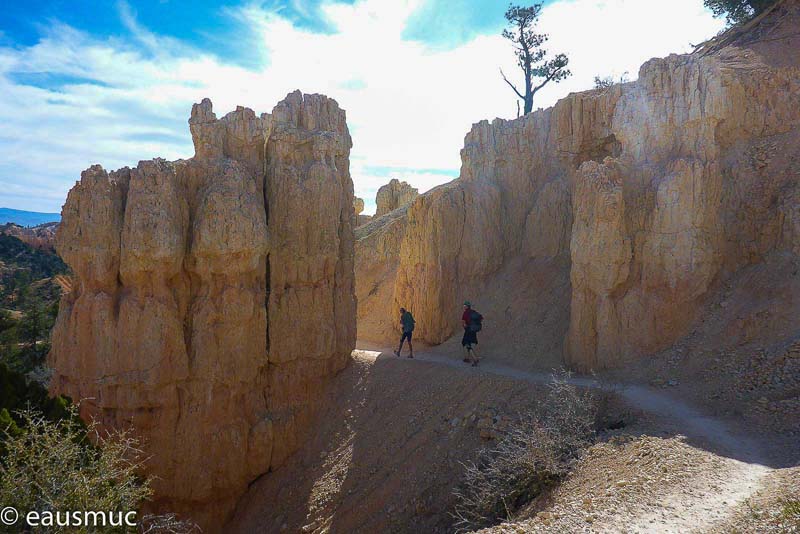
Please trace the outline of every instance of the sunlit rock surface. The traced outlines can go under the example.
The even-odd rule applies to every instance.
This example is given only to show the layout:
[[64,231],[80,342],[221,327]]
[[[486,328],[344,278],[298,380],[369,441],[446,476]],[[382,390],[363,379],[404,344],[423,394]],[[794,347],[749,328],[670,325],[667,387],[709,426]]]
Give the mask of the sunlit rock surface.
[[189,122],[196,153],[192,159],[172,162],[158,159],[108,173],[98,164],[85,171],[67,198],[57,236],[57,250],[77,276],[74,290],[62,298],[49,361],[54,369],[51,391],[81,400],[81,412],[109,427],[132,428],[144,439],[148,473],[155,475],[155,510],[185,513],[212,532],[219,528],[250,481],[281,464],[299,444],[321,384],[345,365],[355,344],[355,307],[353,269],[353,187],[349,172],[350,139],[343,110],[329,97],[293,92],[268,115],[240,107],[218,120],[208,99],[194,105]]

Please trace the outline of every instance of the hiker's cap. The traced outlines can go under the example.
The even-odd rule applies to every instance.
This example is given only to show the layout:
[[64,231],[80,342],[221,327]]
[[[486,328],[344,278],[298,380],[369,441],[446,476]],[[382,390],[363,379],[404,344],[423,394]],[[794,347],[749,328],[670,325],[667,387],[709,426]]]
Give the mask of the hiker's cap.
[[471,302],[469,301],[465,301],[464,303],[464,307],[465,306],[471,307]]

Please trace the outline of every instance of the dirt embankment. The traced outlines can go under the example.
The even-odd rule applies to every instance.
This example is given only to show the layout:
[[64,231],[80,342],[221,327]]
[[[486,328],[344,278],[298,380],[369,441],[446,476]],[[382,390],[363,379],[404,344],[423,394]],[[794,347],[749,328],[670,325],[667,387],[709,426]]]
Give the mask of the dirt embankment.
[[[480,438],[500,435],[505,424],[520,412],[534,407],[543,398],[549,373],[521,370],[488,360],[476,369],[463,365],[456,352],[440,351],[418,350],[415,360],[394,357],[388,352],[355,351],[353,362],[326,393],[326,409],[318,415],[318,425],[302,451],[293,457],[287,466],[256,482],[240,502],[234,519],[227,527],[232,532],[249,532],[256,528],[269,532],[453,532],[453,489],[461,480],[464,462],[476,459],[481,448],[493,446],[494,441]],[[625,427],[604,432],[558,489],[536,500],[512,522],[496,527],[489,532],[637,531],[682,532],[712,529],[731,521],[768,476],[784,476],[780,469],[791,462],[790,449],[770,436],[747,435],[732,422],[716,418],[658,387],[628,385],[614,388],[619,400],[612,405],[613,419],[625,421]],[[609,388],[610,382],[576,376],[575,385]]]

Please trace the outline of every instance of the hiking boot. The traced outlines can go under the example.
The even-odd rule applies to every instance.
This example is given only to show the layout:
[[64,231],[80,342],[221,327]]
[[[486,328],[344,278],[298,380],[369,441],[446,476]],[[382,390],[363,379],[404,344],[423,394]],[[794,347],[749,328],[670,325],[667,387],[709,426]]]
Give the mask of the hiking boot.
[[465,357],[462,361],[465,363],[470,363],[471,360],[466,358]]
[[472,367],[478,367],[478,361],[476,361],[472,363]]
[[400,352],[398,351],[394,351],[392,352],[396,355],[395,356],[399,357],[400,356]]
[[413,354],[411,354],[407,356],[407,358],[412,359],[414,358]]

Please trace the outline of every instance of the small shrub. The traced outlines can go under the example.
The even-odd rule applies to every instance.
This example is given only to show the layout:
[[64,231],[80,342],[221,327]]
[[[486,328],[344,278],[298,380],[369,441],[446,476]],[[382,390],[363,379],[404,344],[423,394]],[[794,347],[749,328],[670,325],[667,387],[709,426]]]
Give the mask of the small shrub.
[[791,526],[799,530],[800,530],[800,500],[786,500],[782,502],[781,515],[782,519]]
[[[127,433],[101,434],[95,425],[83,426],[72,408],[72,416],[53,422],[40,413],[28,410],[18,413],[24,424],[15,428],[10,425],[4,430],[3,446],[5,453],[0,461],[0,504],[15,507],[22,515],[29,511],[46,512],[86,511],[125,512],[138,510],[142,500],[151,496],[150,481],[140,479],[136,473],[142,459],[136,440]],[[105,527],[106,532],[130,532],[130,527]],[[67,528],[51,526],[47,532],[66,532]],[[71,528],[68,532],[90,532],[96,529]],[[22,522],[17,522],[18,532],[24,531]]]
[[599,396],[595,391],[581,389],[569,383],[567,373],[553,378],[547,398],[537,411],[520,415],[499,441],[495,448],[482,451],[476,463],[465,464],[464,481],[454,492],[456,503],[453,514],[457,530],[464,531],[489,526],[511,518],[514,513],[544,492],[554,487],[567,474],[578,457],[593,442],[595,435],[595,423],[598,417]]
[[624,72],[619,78],[615,80],[612,76],[601,77],[599,76],[595,76],[594,81],[595,89],[604,89],[609,88],[617,84],[623,84],[629,82],[628,72]]

